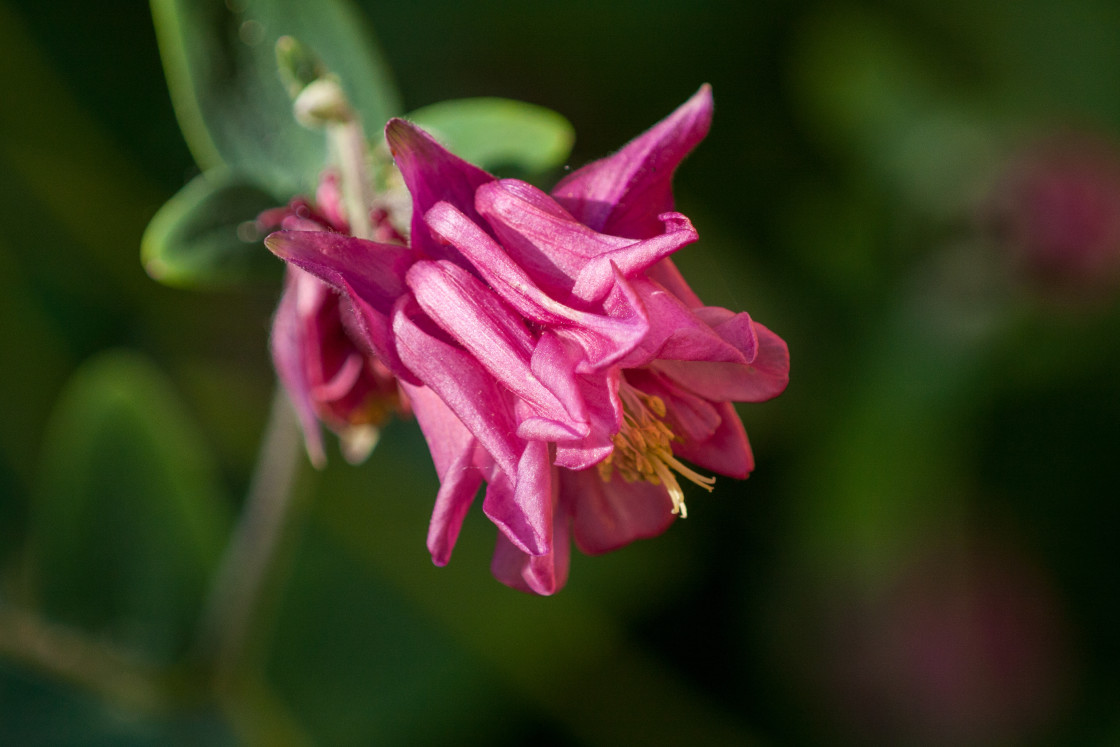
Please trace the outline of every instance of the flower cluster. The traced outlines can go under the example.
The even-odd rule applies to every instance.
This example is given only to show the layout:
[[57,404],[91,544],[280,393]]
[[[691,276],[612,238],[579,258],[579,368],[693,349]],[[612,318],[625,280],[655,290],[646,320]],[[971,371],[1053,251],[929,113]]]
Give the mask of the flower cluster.
[[[447,563],[466,513],[484,482],[483,512],[500,528],[491,570],[507,586],[549,595],[565,584],[571,539],[586,553],[602,553],[662,532],[686,507],[681,478],[709,490],[713,481],[686,464],[732,477],[746,477],[754,465],[746,434],[731,402],[764,401],[782,392],[788,379],[788,351],[783,340],[747,315],[701,304],[669,257],[698,237],[688,218],[673,210],[671,179],[676,167],[708,131],[712,110],[711,91],[706,85],[679,109],[616,153],[570,174],[548,194],[523,181],[496,178],[450,153],[419,127],[400,119],[389,121],[385,137],[413,201],[409,244],[355,238],[329,217],[315,226],[295,221],[265,241],[274,253],[338,291],[346,339],[397,378],[427,440],[441,482],[427,543],[436,564]],[[282,339],[294,319],[282,306],[273,339],[281,374],[305,353]]]

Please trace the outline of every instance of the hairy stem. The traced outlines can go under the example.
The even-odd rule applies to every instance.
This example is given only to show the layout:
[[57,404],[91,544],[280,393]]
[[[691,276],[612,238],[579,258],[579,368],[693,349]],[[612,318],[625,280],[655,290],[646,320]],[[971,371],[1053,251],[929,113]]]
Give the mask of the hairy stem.
[[328,125],[328,135],[340,172],[341,188],[346,215],[353,235],[365,239],[373,239],[373,229],[369,214],[373,199],[372,181],[368,170],[365,134],[355,115],[343,123]]

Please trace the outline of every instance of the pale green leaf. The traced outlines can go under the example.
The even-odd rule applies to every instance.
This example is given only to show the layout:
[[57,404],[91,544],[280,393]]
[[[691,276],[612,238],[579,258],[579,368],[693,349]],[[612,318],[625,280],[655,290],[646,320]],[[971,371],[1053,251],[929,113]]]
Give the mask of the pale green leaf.
[[275,279],[280,271],[281,263],[265,248],[254,224],[255,217],[263,210],[277,205],[275,199],[262,190],[221,169],[215,169],[194,179],[162,207],[150,223],[141,242],[142,261],[147,272],[155,279],[172,286],[199,287],[219,287],[257,279]]
[[281,201],[299,192],[310,191],[326,162],[327,150],[323,134],[303,128],[293,119],[291,100],[279,77],[274,49],[279,36],[292,35],[321,57],[327,69],[338,76],[348,97],[370,131],[375,133],[398,109],[397,94],[365,18],[346,0],[152,0],[152,11],[168,83],[183,133],[199,165],[205,170],[224,165],[251,178]]
[[568,157],[574,140],[574,131],[570,123],[561,115],[549,109],[520,101],[498,98],[473,98],[446,101],[423,107],[406,117],[430,132],[455,154],[490,171],[515,170],[529,175],[538,174],[562,165]]

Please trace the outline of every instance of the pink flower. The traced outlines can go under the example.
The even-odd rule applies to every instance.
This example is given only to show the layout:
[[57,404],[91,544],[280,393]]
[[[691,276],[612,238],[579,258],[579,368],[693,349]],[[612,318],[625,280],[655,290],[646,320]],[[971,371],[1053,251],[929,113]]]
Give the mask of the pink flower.
[[584,167],[561,182],[551,196],[520,180],[498,180],[449,153],[423,131],[400,119],[389,122],[385,135],[413,200],[410,258],[400,259],[373,242],[322,240],[322,234],[275,233],[267,242],[272,250],[345,291],[358,309],[368,305],[370,342],[398,374],[431,449],[441,483],[427,542],[436,564],[446,564],[475,493],[486,482],[483,510],[500,529],[492,569],[509,586],[542,594],[555,593],[566,581],[570,536],[585,553],[600,553],[661,533],[685,508],[679,477],[709,489],[713,480],[683,463],[742,478],[754,467],[746,435],[731,401],[761,401],[780,394],[788,379],[788,352],[782,340],[746,315],[701,305],[668,257],[698,237],[687,217],[672,211],[671,177],[677,165],[707,132],[713,106],[706,85],[677,111],[613,156]]
[[[274,318],[271,345],[275,369],[299,417],[311,462],[320,467],[326,459],[319,422],[339,435],[343,453],[350,462],[362,461],[376,442],[380,426],[395,412],[407,410],[407,401],[402,398],[394,376],[375,354],[363,343],[363,334],[356,327],[351,304],[342,302],[337,291],[292,263],[288,266],[285,289]],[[262,228],[280,226],[287,230],[348,234],[349,228],[342,213],[337,178],[328,171],[320,183],[315,204],[299,198],[286,207],[269,210],[257,219]],[[388,241],[405,242],[384,219],[376,222],[380,235]]]
[[1028,277],[1039,287],[1061,296],[1093,298],[1115,289],[1120,276],[1120,154],[1115,143],[1087,133],[1057,133],[1027,146],[1012,160],[997,183],[985,210],[998,238]]

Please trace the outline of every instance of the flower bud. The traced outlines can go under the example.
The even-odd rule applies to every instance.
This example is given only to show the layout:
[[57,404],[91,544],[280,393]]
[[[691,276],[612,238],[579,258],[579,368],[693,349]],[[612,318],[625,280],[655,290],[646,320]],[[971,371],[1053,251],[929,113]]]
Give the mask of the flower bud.
[[292,36],[280,36],[276,43],[275,51],[280,78],[292,99],[296,98],[308,85],[327,74],[326,68],[314,53]]
[[344,124],[353,121],[353,112],[337,79],[332,76],[328,76],[317,79],[305,86],[295,99],[293,105],[295,118],[305,127],[314,128],[334,124]]

